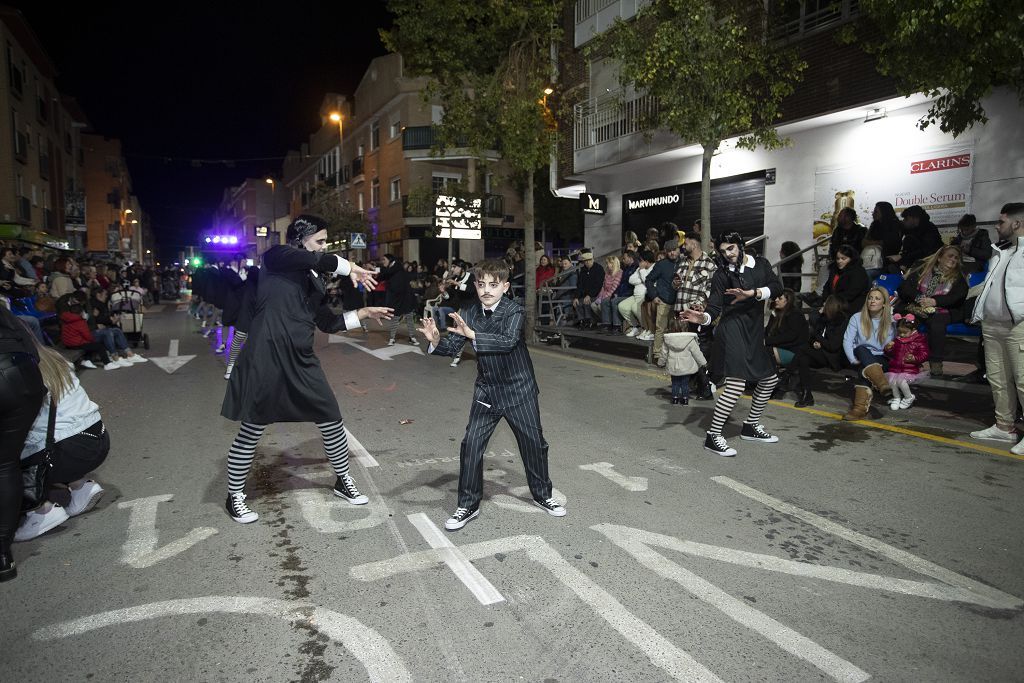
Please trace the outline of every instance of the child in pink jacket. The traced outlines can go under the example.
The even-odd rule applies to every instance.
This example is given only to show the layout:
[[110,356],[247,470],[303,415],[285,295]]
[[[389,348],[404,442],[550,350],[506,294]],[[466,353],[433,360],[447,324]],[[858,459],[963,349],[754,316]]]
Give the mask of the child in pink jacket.
[[911,392],[910,385],[919,378],[921,366],[926,362],[929,356],[929,347],[926,337],[917,331],[917,322],[913,314],[894,314],[893,319],[896,324],[896,337],[884,347],[884,353],[889,359],[887,377],[893,392],[893,396],[890,402],[890,410],[909,409],[917,397]]

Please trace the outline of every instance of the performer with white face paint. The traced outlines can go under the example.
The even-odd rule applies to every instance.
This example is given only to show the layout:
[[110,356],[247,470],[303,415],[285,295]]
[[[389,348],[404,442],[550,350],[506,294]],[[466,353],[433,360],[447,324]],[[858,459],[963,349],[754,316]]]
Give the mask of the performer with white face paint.
[[710,296],[706,311],[698,303],[683,311],[682,319],[700,325],[715,324],[711,369],[717,381],[724,377],[724,387],[716,401],[711,428],[706,432],[705,449],[722,456],[730,457],[736,454],[722,435],[722,430],[747,382],[757,381],[750,410],[741,432],[741,439],[766,443],[776,443],[779,438],[765,431],[759,420],[778,380],[774,361],[764,343],[764,303],[777,297],[783,289],[777,275],[767,260],[744,253],[744,240],[737,232],[719,236],[716,242],[718,269],[712,279]]
[[227,512],[237,523],[253,523],[259,517],[245,502],[244,486],[254,458],[256,446],[268,424],[276,422],[314,422],[320,430],[326,454],[336,474],[334,494],[357,506],[368,502],[349,474],[347,439],[338,403],[313,350],[314,326],[327,334],[361,326],[360,320],[371,318],[381,321],[393,317],[391,308],[367,307],[337,315],[324,303],[325,285],[320,274],[327,273],[351,277],[352,281],[372,288],[376,283],[372,273],[338,256],[326,254],[327,222],[317,216],[301,215],[287,229],[288,244],[273,247],[264,254],[249,336],[235,372],[231,376],[222,409],[222,416],[242,423],[229,452]]

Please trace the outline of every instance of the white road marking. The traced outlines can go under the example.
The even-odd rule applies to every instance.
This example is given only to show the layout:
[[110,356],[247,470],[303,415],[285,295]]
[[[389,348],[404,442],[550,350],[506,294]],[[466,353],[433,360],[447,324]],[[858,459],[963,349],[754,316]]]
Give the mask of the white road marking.
[[845,539],[870,551],[883,556],[915,572],[934,578],[947,585],[961,589],[961,596],[954,599],[1000,609],[1020,609],[1024,604],[1021,599],[966,577],[905,551],[868,536],[848,529],[837,523],[770,496],[725,476],[715,476],[712,480],[780,512],[799,519],[828,533]]
[[[837,681],[852,682],[866,681],[871,675],[811,640],[725,592],[713,584],[651,549],[651,545],[686,553],[697,545],[659,534],[613,524],[600,524],[592,527],[635,558],[641,564],[664,578],[674,581],[695,596],[715,607],[740,624],[757,632],[783,649],[813,665]],[[715,558],[730,561],[723,551]],[[707,556],[703,553],[691,553]]]
[[364,346],[362,341],[340,334],[333,334],[329,336],[329,343],[343,343],[359,349],[371,355],[380,360],[391,361],[395,356],[407,353],[415,353],[421,355],[425,355],[419,345],[415,346],[403,342],[377,349],[372,349]]
[[[372,499],[365,505],[355,506],[327,491],[320,489],[303,489],[292,492],[299,504],[301,513],[307,522],[319,533],[340,533],[372,528],[381,525],[388,519],[388,509],[382,503]],[[358,519],[342,521],[334,519],[332,513],[337,511],[350,512],[358,512],[364,515]]]
[[[540,537],[523,535],[461,546],[459,548],[468,561],[492,557],[497,553],[524,551],[529,558],[547,568],[563,585],[574,593],[598,615],[649,658],[651,662],[676,680],[695,681],[721,681],[718,677],[685,652],[663,637],[645,622],[635,616],[613,597],[583,573],[571,565],[553,548]],[[403,573],[431,569],[444,560],[438,548],[403,555],[387,560],[355,566],[350,569],[350,575],[357,580],[372,581],[391,577]]]
[[[490,502],[504,509],[527,513],[542,513],[546,511],[529,502],[532,498],[532,494],[528,486],[507,487],[508,494],[496,494],[491,497]],[[505,470],[498,468],[493,468],[484,470],[484,480],[506,487],[507,483],[504,478],[508,474]],[[559,489],[552,487],[552,497],[555,501],[564,506],[567,501],[566,497]],[[512,455],[506,449],[505,453]]]
[[379,463],[367,450],[346,426],[345,430],[349,446],[350,455],[360,464],[364,467],[378,467]]
[[195,357],[195,355],[189,355],[179,356],[179,339],[170,339],[169,346],[168,356],[164,357],[150,357],[149,360],[153,361],[156,365],[169,374],[173,373]]
[[196,544],[218,533],[216,528],[202,527],[191,530],[187,535],[157,549],[158,534],[156,523],[157,505],[162,502],[169,502],[174,498],[171,493],[118,503],[118,509],[131,509],[129,520],[128,537],[122,547],[121,562],[136,568],[145,568],[181,553]]
[[424,513],[416,513],[407,516],[410,522],[419,532],[431,547],[436,549],[440,558],[481,604],[486,605],[495,604],[506,600],[500,593],[447,537],[427,517]]
[[235,596],[208,596],[197,598],[174,600],[146,604],[92,615],[42,628],[33,633],[33,638],[44,641],[75,636],[104,627],[172,616],[218,613],[262,615],[276,617],[287,621],[307,624],[344,647],[365,667],[370,680],[384,683],[413,681],[412,676],[388,641],[376,631],[352,617],[323,608],[266,598]]
[[176,312],[181,312],[189,310],[190,306],[190,304],[186,303],[182,304],[178,304],[176,307]]
[[614,471],[615,464],[604,462],[598,462],[585,465],[580,465],[579,469],[587,471],[593,471],[603,476],[614,483],[629,491],[635,492],[646,491],[648,488],[648,479],[644,477],[626,476]]

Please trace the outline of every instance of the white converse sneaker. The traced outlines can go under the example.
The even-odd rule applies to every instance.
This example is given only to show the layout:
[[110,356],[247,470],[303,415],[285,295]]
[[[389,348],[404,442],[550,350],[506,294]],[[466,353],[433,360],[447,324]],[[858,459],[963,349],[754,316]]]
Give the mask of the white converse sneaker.
[[1008,432],[1001,429],[995,424],[983,430],[975,431],[970,433],[971,437],[976,439],[1008,442],[1013,443],[1017,441],[1020,436],[1014,432]]
[[560,517],[564,517],[566,514],[566,509],[552,498],[549,498],[545,500],[533,500],[534,504],[543,509],[551,516]]
[[387,346],[393,346],[395,345],[396,341],[394,338],[390,338],[387,343]]
[[479,516],[479,508],[471,510],[467,508],[459,507],[445,523],[446,530],[452,531],[460,529],[473,519]]
[[912,395],[906,398],[902,398],[899,402],[899,408],[904,410],[908,409],[912,406],[916,399],[916,395]]
[[724,457],[732,457],[736,455],[736,450],[729,446],[725,438],[720,434],[713,434],[707,431],[704,449]]
[[70,489],[71,500],[66,508],[67,514],[73,517],[84,513],[92,509],[97,503],[104,493],[104,489],[96,482],[92,480],[88,480],[78,489]]
[[779,441],[778,437],[769,433],[761,424],[751,424],[744,422],[741,431],[741,440],[758,441],[764,443],[775,443]]
[[90,369],[96,369],[97,367],[90,359],[85,359],[80,362],[80,366]]
[[245,502],[246,496],[244,493],[235,493],[228,496],[225,507],[229,515],[237,522],[244,524],[251,523],[257,521],[259,517],[257,513],[250,509]]
[[53,503],[50,509],[44,512],[31,511],[27,513],[16,531],[14,539],[17,543],[35,538],[60,525],[70,517],[68,513],[60,504]]

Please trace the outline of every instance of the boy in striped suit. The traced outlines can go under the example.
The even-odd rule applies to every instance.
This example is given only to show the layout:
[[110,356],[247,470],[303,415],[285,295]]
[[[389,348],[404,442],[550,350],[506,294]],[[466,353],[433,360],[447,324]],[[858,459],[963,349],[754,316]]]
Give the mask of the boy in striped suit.
[[524,308],[504,295],[509,289],[509,268],[503,261],[487,260],[472,269],[479,302],[449,315],[448,336],[442,339],[434,321],[425,317],[419,330],[430,344],[428,351],[432,355],[457,356],[468,340],[476,351],[478,370],[469,420],[460,451],[460,470],[457,508],[444,526],[449,531],[459,530],[478,515],[483,486],[483,454],[499,421],[504,418],[511,428],[517,440],[534,503],[553,516],[563,517],[566,509],[552,499],[552,485],[548,475],[548,444],[544,438],[540,418],[537,383],[523,334]]

